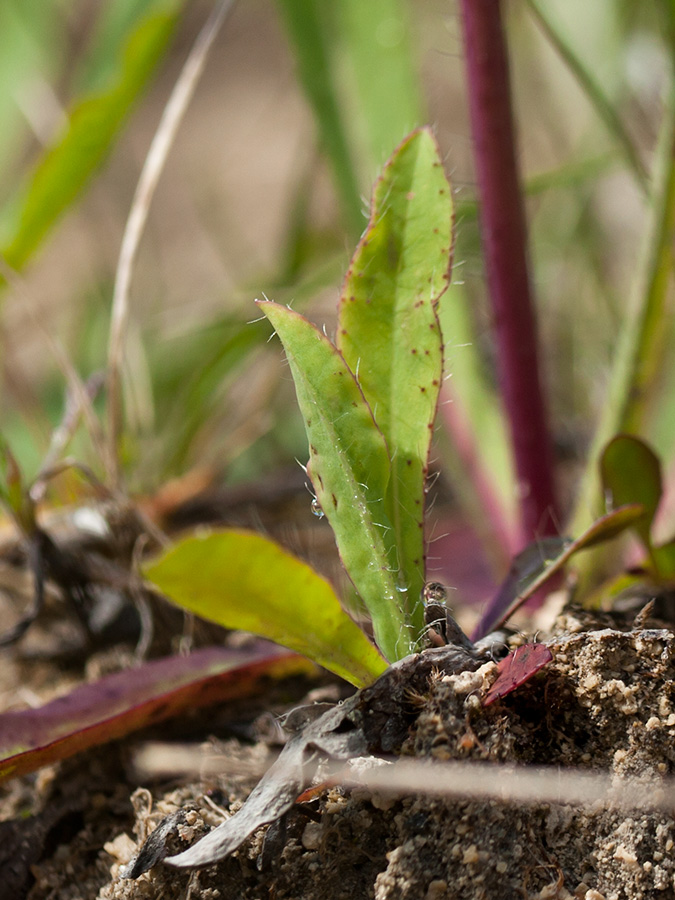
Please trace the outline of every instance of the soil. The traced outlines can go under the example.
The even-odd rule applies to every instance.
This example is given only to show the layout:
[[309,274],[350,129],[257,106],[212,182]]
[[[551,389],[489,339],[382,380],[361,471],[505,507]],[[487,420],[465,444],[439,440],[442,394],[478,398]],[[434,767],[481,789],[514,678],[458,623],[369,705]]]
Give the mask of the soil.
[[[318,900],[485,898],[584,898],[588,900],[643,900],[675,896],[675,819],[663,813],[633,813],[597,805],[588,808],[562,803],[522,806],[494,801],[445,800],[416,795],[395,799],[365,792],[326,788],[317,800],[294,809],[279,823],[259,830],[229,859],[192,873],[171,869],[161,863],[135,880],[121,879],[120,872],[146,837],[168,814],[184,810],[171,838],[172,852],[180,852],[237,810],[274,754],[270,739],[252,741],[269,717],[306,699],[312,685],[296,680],[277,686],[271,695],[187,717],[64,762],[3,787],[0,897],[34,900],[193,900],[287,898]],[[496,664],[489,662],[474,673],[434,674],[402,700],[410,726],[398,750],[399,754],[448,759],[488,760],[608,771],[619,785],[670,775],[675,759],[675,634],[662,622],[650,620],[634,627],[630,616],[599,617],[568,609],[548,637],[554,659],[531,680],[492,705],[483,708],[479,698],[495,679]],[[196,743],[220,764],[200,779],[197,755],[194,778],[140,779],[132,764],[134,751],[154,739]],[[323,684],[322,700],[337,688]]]

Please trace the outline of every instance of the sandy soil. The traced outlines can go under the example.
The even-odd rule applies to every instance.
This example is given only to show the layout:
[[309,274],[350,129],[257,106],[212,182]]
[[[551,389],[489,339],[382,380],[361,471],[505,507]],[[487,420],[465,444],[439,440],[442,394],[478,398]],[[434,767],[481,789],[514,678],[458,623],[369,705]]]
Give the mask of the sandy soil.
[[[236,811],[276,751],[268,739],[252,741],[269,715],[301,701],[310,686],[298,682],[277,687],[275,695],[162,726],[15,782],[3,789],[4,872],[23,871],[25,883],[0,896],[38,900],[140,900],[144,898],[211,900],[218,898],[303,898],[309,900],[424,898],[583,898],[587,900],[641,900],[671,896],[675,890],[675,820],[670,815],[556,803],[524,806],[412,796],[393,800],[361,790],[328,789],[308,807],[292,810],[279,827],[262,828],[229,859],[198,872],[175,872],[161,863],[135,881],[120,879],[120,870],[164,816],[183,808],[182,820],[172,837],[174,851],[181,851]],[[410,727],[397,752],[410,756],[548,765],[609,772],[618,787],[644,782],[669,775],[675,758],[673,690],[675,634],[653,619],[634,629],[632,621],[570,612],[559,619],[549,640],[555,659],[525,685],[487,708],[478,700],[496,675],[494,662],[472,674],[432,675],[424,689],[400,693]],[[199,742],[220,762],[200,779],[198,755],[193,777],[140,781],[131,763],[133,752],[150,739]]]

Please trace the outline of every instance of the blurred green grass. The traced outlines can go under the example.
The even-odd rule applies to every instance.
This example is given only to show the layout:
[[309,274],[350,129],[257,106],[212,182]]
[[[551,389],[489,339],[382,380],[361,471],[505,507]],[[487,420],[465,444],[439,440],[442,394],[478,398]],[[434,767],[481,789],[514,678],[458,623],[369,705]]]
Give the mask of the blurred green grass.
[[[306,457],[305,440],[287,369],[264,324],[250,324],[257,295],[291,303],[331,329],[340,282],[361,227],[373,177],[396,143],[415,126],[429,121],[437,131],[458,203],[453,301],[463,307],[443,311],[458,371],[451,385],[475,409],[490,407],[485,441],[497,442],[494,361],[478,234],[469,124],[465,105],[460,25],[455,5],[432,0],[347,0],[337,5],[311,0],[255,0],[237,5],[222,31],[162,177],[132,282],[133,321],[127,359],[125,464],[132,489],[149,491],[196,464],[210,464],[225,481],[250,477]],[[62,412],[64,380],[39,331],[42,325],[58,336],[83,377],[104,367],[114,268],[124,223],[143,158],[175,78],[210,5],[144,0],[58,4],[7,0],[0,10],[0,210],[5,257],[21,271],[25,292],[6,287],[2,305],[2,430],[29,474],[35,471]],[[672,9],[608,1],[555,0],[544,7],[554,42],[526,4],[510,7],[507,24],[546,381],[567,508],[605,398],[619,327],[625,316],[651,202],[634,158],[650,171],[666,92],[673,75]],[[665,376],[659,379],[645,430],[669,465],[672,461],[675,392]],[[437,461],[450,485],[462,481],[456,458],[440,444]],[[80,129],[63,130],[64,116],[85,104],[94,116]],[[498,445],[497,488],[507,499],[512,491]],[[81,432],[72,451],[101,470]],[[483,380],[467,385],[458,376],[478,366]],[[137,47],[145,34],[147,57],[143,66],[138,48],[124,58],[124,48]],[[671,371],[669,341],[660,366]],[[474,420],[480,445],[481,415]]]

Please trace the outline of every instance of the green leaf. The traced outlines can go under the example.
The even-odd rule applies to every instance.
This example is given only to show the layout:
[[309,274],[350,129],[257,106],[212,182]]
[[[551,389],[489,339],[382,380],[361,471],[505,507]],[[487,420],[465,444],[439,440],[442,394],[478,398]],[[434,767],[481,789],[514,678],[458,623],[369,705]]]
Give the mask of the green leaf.
[[76,101],[70,110],[66,130],[59,140],[46,151],[32,174],[3,212],[2,255],[13,268],[20,269],[36,249],[57,218],[76,198],[94,171],[101,165],[129,112],[163,55],[177,20],[178,0],[162,0],[150,14],[143,18],[126,40],[120,51],[115,76],[105,90]]
[[664,354],[668,346],[667,339],[673,324],[673,313],[668,301],[673,268],[673,233],[675,225],[675,84],[672,80],[663,114],[653,169],[651,194],[653,198],[634,276],[630,299],[625,305],[627,311],[615,341],[612,370],[606,397],[588,455],[588,462],[580,483],[572,525],[575,532],[585,526],[590,512],[596,506],[599,491],[597,463],[607,442],[616,434],[642,432],[647,424],[651,405],[662,374]]
[[671,539],[665,543],[652,548],[651,558],[648,562],[654,562],[657,571],[660,578],[668,580],[675,580],[675,539]]
[[451,258],[453,214],[450,188],[444,173],[436,141],[428,129],[420,129],[406,138],[386,165],[374,188],[370,222],[359,244],[346,278],[339,306],[337,346],[356,377],[389,449],[392,470],[387,493],[387,509],[398,551],[399,589],[403,589],[414,626],[422,630],[422,612],[419,596],[425,580],[424,515],[424,487],[431,437],[442,377],[442,341],[436,311],[438,300],[448,284]]
[[439,314],[444,344],[445,367],[451,376],[443,386],[444,401],[439,410],[439,417],[444,424],[448,439],[440,443],[453,487],[472,520],[473,526],[482,539],[492,547],[492,556],[508,565],[510,558],[520,544],[517,497],[513,488],[515,478],[512,454],[501,402],[488,378],[479,350],[471,314],[469,294],[462,285],[453,284],[439,303]]
[[390,661],[406,655],[420,634],[409,627],[396,589],[393,535],[386,516],[384,501],[390,470],[387,448],[353,375],[336,349],[321,332],[296,312],[273,303],[257,302],[274,327],[284,346],[294,380],[299,404],[309,439],[310,459],[308,470],[319,502],[333,529],[343,565],[372,617],[376,642]]
[[77,63],[72,80],[73,87],[79,93],[91,93],[105,91],[116,78],[119,69],[120,49],[142,19],[155,12],[168,10],[167,0],[111,0],[99,7],[96,21],[88,38],[87,53]]
[[363,225],[359,185],[341,111],[341,105],[332,56],[333,34],[334,27],[331,4],[315,0],[278,0],[278,5],[291,41],[293,45],[299,80],[312,107],[322,141],[333,167],[335,181],[347,225],[354,233],[360,233]]
[[31,535],[35,529],[35,508],[26,488],[23,475],[17,460],[7,442],[4,438],[0,437],[0,500],[14,520],[18,527],[25,536]]
[[602,583],[583,598],[583,606],[587,609],[599,609],[612,610],[619,597],[629,591],[635,592],[636,586],[645,584],[645,573],[628,572],[624,571],[610,578]]
[[[185,471],[192,461],[189,456],[190,450],[201,431],[213,428],[219,414],[227,416],[227,401],[223,410],[224,388],[253,356],[254,351],[268,339],[268,330],[262,322],[243,327],[240,317],[229,315],[195,329],[194,334],[181,333],[176,340],[147,342],[153,353],[151,370],[155,373],[158,432],[154,439],[152,459],[148,460],[154,473],[161,472],[172,476]],[[162,453],[165,458],[158,460],[158,453]],[[203,455],[203,444],[199,449]]]
[[228,628],[252,632],[272,640],[306,656],[360,688],[371,682],[386,668],[386,662],[365,635],[343,610],[330,583],[305,564],[265,537],[247,531],[227,530],[184,538],[157,560],[144,566],[144,576],[170,599],[185,609]]
[[39,86],[41,80],[52,83],[58,78],[62,70],[64,51],[69,42],[66,36],[67,22],[57,4],[46,4],[39,0],[4,0],[0,5],[0,133],[2,137],[0,144],[0,188],[3,198],[7,194],[25,149],[28,122],[22,112],[25,108],[25,100],[19,98],[29,85]]
[[607,444],[600,459],[600,470],[605,501],[609,509],[628,504],[641,504],[644,508],[644,515],[633,525],[648,552],[652,551],[651,526],[662,495],[662,481],[660,460],[648,445],[639,439],[630,435],[618,435]]
[[336,4],[330,4],[336,21],[337,40],[344,59],[341,69],[346,85],[344,105],[352,112],[346,124],[351,128],[355,145],[359,147],[358,158],[369,161],[361,170],[370,181],[394,146],[417,125],[424,121],[419,79],[411,50],[410,6],[401,0],[342,0]]

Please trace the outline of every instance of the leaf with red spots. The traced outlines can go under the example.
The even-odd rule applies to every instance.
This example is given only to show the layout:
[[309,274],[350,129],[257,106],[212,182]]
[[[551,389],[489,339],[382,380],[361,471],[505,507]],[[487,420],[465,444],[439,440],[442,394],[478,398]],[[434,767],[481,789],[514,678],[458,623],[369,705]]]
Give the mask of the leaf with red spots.
[[398,557],[401,597],[421,632],[421,606],[418,601],[425,580],[424,515],[424,487],[431,438],[442,377],[442,342],[437,313],[438,301],[449,283],[452,245],[453,208],[450,187],[444,172],[438,146],[429,128],[422,128],[409,135],[397,148],[374,186],[369,224],[355,252],[345,280],[340,301],[336,344],[357,379],[390,452],[392,472],[386,495],[388,518],[394,531]]
[[406,655],[418,634],[407,626],[405,612],[398,604],[394,568],[396,553],[384,503],[390,468],[386,445],[354,376],[335,347],[315,326],[293,310],[268,301],[258,301],[260,308],[272,324],[283,345],[295,384],[297,397],[309,440],[310,461],[307,468],[319,505],[332,527],[343,565],[372,618],[375,641],[386,657],[392,661]]
[[549,648],[543,643],[529,643],[517,648],[498,664],[498,676],[481,703],[483,706],[487,706],[499,698],[507,695],[527,681],[547,664],[552,658],[552,654]]

